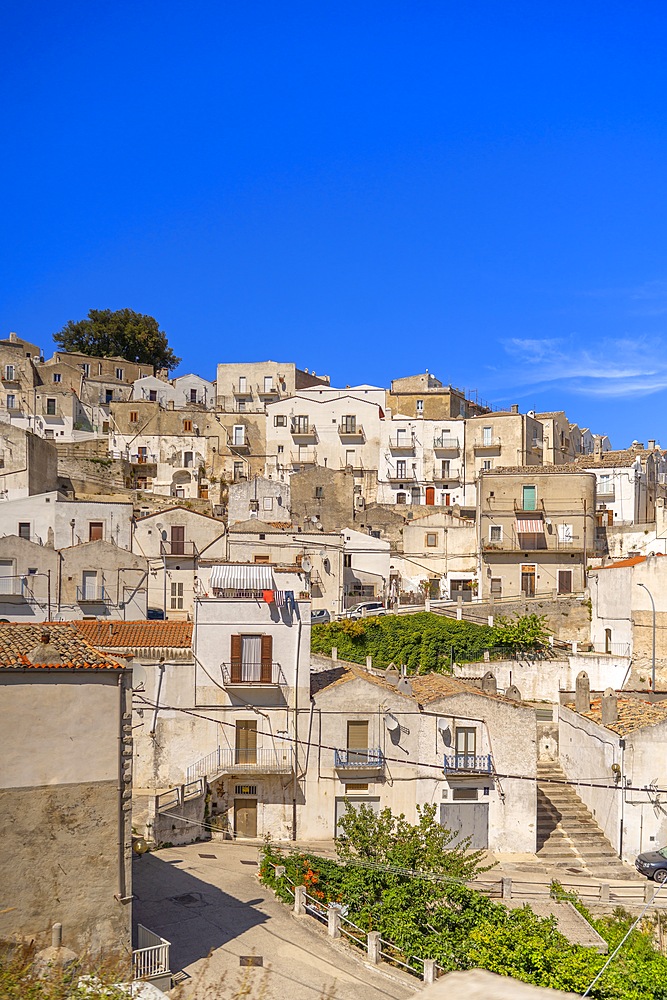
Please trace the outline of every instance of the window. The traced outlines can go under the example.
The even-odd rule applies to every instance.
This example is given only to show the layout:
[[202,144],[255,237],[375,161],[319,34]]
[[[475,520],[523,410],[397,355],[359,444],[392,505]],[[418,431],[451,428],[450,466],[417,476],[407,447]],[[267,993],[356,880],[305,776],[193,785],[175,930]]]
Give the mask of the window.
[[233,430],[233,446],[243,446],[245,443],[245,425],[234,425]]
[[247,392],[247,376],[239,376],[239,383],[238,390],[241,394]]
[[345,791],[346,795],[351,794],[366,792],[369,790],[369,783],[346,783],[345,786]]
[[108,404],[112,402],[113,400],[113,390],[109,389],[105,389],[105,403]]
[[423,416],[424,406],[424,400],[416,400],[416,412],[417,416]]
[[535,511],[537,507],[536,486],[532,485],[524,485],[522,488],[522,507],[524,511]]
[[89,541],[103,540],[103,522],[89,522]]
[[502,578],[493,578],[492,576],[490,583],[490,593],[495,596],[502,596]]
[[559,570],[558,575],[558,594],[572,594],[572,570]]
[[487,447],[492,445],[492,438],[493,430],[492,426],[483,427],[483,446]]
[[245,412],[246,410],[246,400],[244,399],[241,399],[237,400],[237,411],[240,412]]
[[284,452],[284,446],[282,445],[278,445],[277,448],[277,453],[279,454],[283,454]]
[[47,398],[46,405],[47,403],[46,411],[47,415],[56,415],[56,398]]
[[502,542],[502,525],[491,525],[489,531],[489,542]]
[[402,505],[406,504],[406,493],[402,492],[398,492],[396,495],[396,503],[398,504],[402,504]]
[[457,727],[455,731],[455,747],[457,755],[472,756],[476,755],[476,731],[474,727]]
[[407,428],[398,428],[396,434],[396,439],[397,447],[405,447],[408,443]]
[[452,801],[478,801],[478,788],[474,787],[466,788],[457,787],[452,790]]
[[267,554],[255,554],[253,558],[255,564],[270,564],[270,556]]
[[15,370],[14,365],[5,365],[5,379],[9,381],[13,381],[15,377]]
[[441,477],[444,481],[450,478],[450,460],[441,460]]
[[[257,719],[251,720],[236,720],[235,746],[236,764],[257,764]],[[232,641],[238,637],[239,641],[241,637],[232,636]],[[234,661],[232,658],[232,665]]]
[[271,511],[273,508],[273,497],[263,497],[263,510],[267,511]]
[[197,389],[195,388],[191,388],[189,392],[189,399],[190,403],[196,404],[197,402]]
[[183,433],[192,433],[193,425],[191,419],[183,419]]
[[357,759],[360,763],[368,759],[369,730],[369,723],[365,720],[349,720],[347,723],[347,739],[348,763]]
[[269,376],[264,376],[264,392],[273,392],[273,378],[270,374]]
[[138,411],[130,411],[129,418],[129,422],[132,423],[137,423],[138,421]]
[[407,468],[407,464],[405,460],[397,460],[396,467],[396,474],[397,478],[402,479],[406,479]]
[[184,610],[184,586],[183,582],[171,582],[170,603],[170,610]]
[[234,462],[233,469],[233,475],[234,481],[238,481],[242,479],[244,475],[244,467],[243,462],[239,461],[240,462]]
[[323,486],[315,486],[315,498],[320,499],[324,498],[324,491]]
[[436,547],[437,545],[438,537],[436,531],[431,533],[426,533],[425,539],[425,543],[427,547]]
[[122,381],[124,377],[124,369],[122,368],[117,367],[115,370],[116,379]]
[[344,568],[351,568],[352,564],[352,557],[349,553],[343,555],[343,564]]
[[230,673],[232,682],[251,681],[262,683],[272,683],[272,667],[273,649],[272,636],[265,634],[248,634],[246,635],[232,635],[230,647]]
[[149,401],[157,401],[157,390],[153,389],[149,390]]
[[185,525],[170,525],[170,549],[171,555],[185,555]]
[[341,419],[341,432],[348,434],[352,434],[356,433],[356,415],[344,415]]
[[185,451],[183,454],[183,468],[193,468],[193,451]]
[[274,415],[274,427],[287,427],[287,419],[286,415]]
[[411,505],[421,505],[421,490],[418,486],[411,489]]
[[52,378],[53,383],[60,383],[61,381],[61,374],[59,373],[53,373]]
[[81,363],[81,368],[85,377],[89,377],[90,373],[90,364],[88,363]]
[[309,431],[309,418],[305,415],[297,415],[292,418],[291,432],[294,434],[307,434]]
[[249,503],[249,507],[250,511],[257,512],[259,511],[259,501],[255,499],[251,499]]
[[30,540],[31,534],[31,526],[29,522],[19,522],[18,527],[18,536],[23,539]]
[[487,471],[491,471],[493,467],[493,459],[485,459],[482,463],[482,471],[486,472]]
[[8,394],[6,398],[6,403],[7,409],[16,409],[16,398],[15,394]]
[[84,570],[82,574],[82,585],[81,590],[83,600],[97,600],[103,595],[98,591],[97,570]]

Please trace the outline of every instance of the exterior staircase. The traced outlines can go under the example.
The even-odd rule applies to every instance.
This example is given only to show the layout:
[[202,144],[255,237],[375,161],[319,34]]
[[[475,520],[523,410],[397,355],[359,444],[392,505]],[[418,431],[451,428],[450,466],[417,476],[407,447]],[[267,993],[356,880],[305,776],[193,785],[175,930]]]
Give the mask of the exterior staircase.
[[551,760],[539,760],[537,770],[537,854],[542,861],[563,869],[574,869],[601,879],[620,879],[639,878],[634,869],[623,863],[586,806],[569,783],[559,763]]

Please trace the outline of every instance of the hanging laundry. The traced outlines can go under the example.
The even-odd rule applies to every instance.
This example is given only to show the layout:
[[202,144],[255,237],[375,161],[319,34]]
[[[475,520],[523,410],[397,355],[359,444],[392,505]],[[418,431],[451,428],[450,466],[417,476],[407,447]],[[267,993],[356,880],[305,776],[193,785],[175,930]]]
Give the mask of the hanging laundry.
[[281,607],[285,606],[286,601],[285,596],[285,592],[281,590],[276,590],[274,593],[274,600],[277,607]]
[[285,591],[285,604],[288,611],[292,612],[296,612],[296,603],[293,591]]
[[263,590],[263,599],[265,603],[270,604],[274,603],[274,590]]

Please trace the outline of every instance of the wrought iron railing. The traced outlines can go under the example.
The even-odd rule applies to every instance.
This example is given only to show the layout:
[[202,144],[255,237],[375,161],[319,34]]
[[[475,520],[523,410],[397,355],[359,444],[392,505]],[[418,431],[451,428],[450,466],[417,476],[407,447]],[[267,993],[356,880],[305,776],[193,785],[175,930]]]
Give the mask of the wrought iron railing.
[[364,749],[335,749],[335,768],[362,769],[384,769],[384,757],[382,751],[378,748],[368,748]]
[[492,773],[492,756],[488,754],[479,755],[463,753],[455,753],[454,755],[444,755],[444,770],[447,771]]
[[86,602],[103,603],[110,602],[111,599],[104,586],[77,586],[77,602]]
[[278,685],[283,686],[286,682],[280,663],[268,661],[242,662],[222,663],[221,668],[224,686],[245,685]]
[[251,773],[260,774],[290,774],[293,770],[293,752],[291,747],[261,748],[219,748],[187,768],[186,776],[189,782],[201,777],[208,777],[210,781],[217,775],[224,773],[237,774]]

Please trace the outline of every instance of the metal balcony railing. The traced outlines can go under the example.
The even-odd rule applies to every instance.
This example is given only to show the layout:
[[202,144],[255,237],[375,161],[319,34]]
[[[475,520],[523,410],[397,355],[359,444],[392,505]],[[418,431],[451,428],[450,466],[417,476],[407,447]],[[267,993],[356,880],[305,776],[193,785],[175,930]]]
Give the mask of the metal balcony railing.
[[314,449],[309,449],[296,453],[294,452],[290,453],[291,464],[299,466],[306,465],[312,465],[317,464],[317,451]]
[[434,450],[449,451],[454,451],[458,453],[460,450],[460,444],[457,439],[446,435],[442,435],[440,436],[435,436],[433,444]]
[[289,774],[293,772],[293,752],[292,747],[281,747],[239,749],[219,747],[213,752],[187,768],[187,781],[191,782],[201,777],[207,777],[209,781],[222,774],[243,774],[247,773],[262,774]]
[[473,445],[474,451],[481,451],[487,449],[496,449],[501,447],[501,439],[498,437],[491,437],[475,443]]
[[240,662],[222,663],[221,668],[224,686],[228,687],[249,685],[253,686],[264,685],[285,686],[286,682],[285,676],[279,663],[268,661],[244,663]]
[[387,475],[387,480],[390,482],[398,482],[417,481],[417,475],[416,470],[390,470]]
[[615,501],[615,486],[602,486],[598,485],[596,492],[597,498],[602,501]]
[[463,753],[454,753],[456,754],[444,756],[444,771],[490,773],[492,772],[492,756],[488,754],[479,755]]
[[145,454],[139,453],[130,455],[130,464],[142,465],[157,464],[158,458],[156,454],[143,453]]
[[25,584],[24,578],[17,576],[9,576],[5,577],[0,577],[0,596],[6,597],[12,596],[18,597],[23,596]]
[[240,385],[233,383],[232,386],[232,394],[236,396],[247,397],[252,396],[252,390],[246,382],[245,388],[241,388]]
[[280,394],[280,390],[276,385],[266,386],[257,384],[257,389],[258,395],[263,396],[272,396]]
[[450,472],[440,469],[442,470],[436,470],[433,477],[434,481],[441,482],[448,482],[454,484],[460,482],[461,476],[459,472]]
[[168,557],[173,557],[177,556],[195,558],[198,554],[198,550],[195,543],[191,541],[182,540],[160,541],[160,555]]
[[334,765],[336,769],[367,770],[384,770],[384,757],[380,748],[368,748],[366,749],[336,749]]
[[394,435],[389,437],[389,446],[392,451],[414,451],[416,442],[414,434],[410,435],[406,434],[407,435]]
[[292,421],[290,428],[290,433],[295,437],[314,437],[316,434],[316,427],[314,423],[306,422]]
[[111,599],[104,586],[89,586],[82,587],[77,585],[77,603],[110,603]]
[[362,424],[347,424],[343,423],[338,426],[338,432],[340,437],[355,437],[364,438],[364,430]]
[[170,971],[170,942],[139,924],[137,928],[137,942],[139,947],[132,952],[132,968],[134,981],[151,979],[169,975]]

